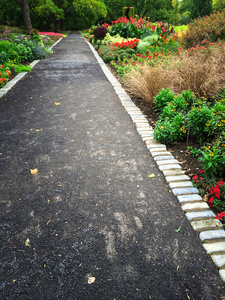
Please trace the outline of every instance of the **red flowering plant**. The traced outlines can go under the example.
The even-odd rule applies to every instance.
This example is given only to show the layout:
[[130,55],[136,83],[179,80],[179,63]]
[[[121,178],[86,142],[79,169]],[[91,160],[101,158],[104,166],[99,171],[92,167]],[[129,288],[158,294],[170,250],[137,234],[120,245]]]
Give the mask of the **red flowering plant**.
[[4,65],[0,65],[0,88],[4,86],[8,81],[8,79],[11,73]]
[[164,27],[162,23],[156,23],[152,24],[144,19],[142,17],[138,20],[132,18],[128,19],[126,17],[122,17],[115,20],[117,21],[112,21],[112,25],[113,26],[109,27],[109,32],[111,36],[118,34],[122,37],[127,38],[142,38],[146,36],[150,35],[154,32],[157,32],[157,34],[168,35],[169,33],[166,27]]
[[220,211],[225,210],[225,182],[223,181],[218,181],[218,182],[215,186],[211,187],[209,193],[210,193],[210,197],[208,201],[210,207],[211,207],[215,208],[217,212],[222,212]]
[[192,180],[195,187],[199,189],[199,191],[202,196],[204,195],[203,200],[205,197],[205,199],[208,203],[209,207],[217,214],[216,217],[218,219],[225,225],[225,182],[222,180],[216,182],[210,188],[209,182],[205,179],[204,174],[205,170],[201,170],[198,175],[193,176]]
[[138,39],[133,39],[135,40],[129,40],[125,42],[119,43],[114,43],[114,46],[118,49],[128,49],[126,48],[136,49],[137,45],[139,41]]

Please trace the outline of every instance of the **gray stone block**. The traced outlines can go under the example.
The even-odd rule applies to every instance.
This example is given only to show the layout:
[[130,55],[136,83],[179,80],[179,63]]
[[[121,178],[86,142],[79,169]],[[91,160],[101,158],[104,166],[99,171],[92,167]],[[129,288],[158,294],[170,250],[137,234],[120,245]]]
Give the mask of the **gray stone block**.
[[194,188],[190,188],[192,187],[188,188],[176,188],[172,189],[172,192],[174,196],[184,195],[187,194],[187,195],[190,194],[197,194],[199,193],[198,189]]
[[220,269],[225,268],[225,255],[213,255],[211,256],[216,266]]
[[202,200],[202,197],[200,195],[196,194],[193,194],[189,195],[181,195],[177,196],[178,201],[181,203],[181,204],[190,202],[194,202],[198,201],[198,202]]
[[154,160],[157,161],[161,160],[165,160],[172,159],[170,160],[174,159],[174,156],[170,155],[172,156],[167,155],[169,156],[158,156],[154,157]]
[[222,223],[218,220],[213,218],[213,219],[202,220],[198,221],[192,221],[191,224],[194,230],[198,232],[199,232],[217,229],[222,229],[223,227]]
[[165,179],[167,183],[178,182],[183,181],[181,182],[186,181],[190,181],[190,177],[186,175],[179,175],[177,176],[166,176]]
[[186,188],[193,187],[192,182],[190,181],[180,181],[176,182],[173,182],[169,183],[169,185],[170,189],[181,188]]
[[199,236],[202,241],[203,242],[207,242],[219,239],[224,239],[225,242],[225,230],[218,229],[220,230],[212,230],[201,232]]
[[202,203],[196,202],[198,203],[188,203],[181,206],[182,210],[186,212],[192,212],[201,211],[208,210],[210,209],[207,203],[205,202],[200,202]]
[[205,249],[208,255],[209,254],[225,254],[225,242],[217,242],[213,243],[204,243],[203,246]]
[[224,269],[220,269],[222,270],[219,270],[219,273],[221,278],[224,283],[225,281],[225,270]]
[[181,169],[181,166],[178,164],[170,164],[168,165],[160,165],[159,168],[160,171],[168,170],[177,169]]
[[190,212],[186,213],[186,216],[189,221],[193,221],[193,220],[197,221],[198,220],[202,220],[211,218],[215,218],[215,214],[210,210],[205,210],[207,211],[195,212]]
[[185,174],[185,171],[180,169],[178,170],[167,170],[163,171],[163,175],[166,176],[176,176]]
[[157,161],[156,162],[158,166],[162,165],[173,164],[178,164],[178,161],[175,159],[169,159],[165,160],[161,160]]

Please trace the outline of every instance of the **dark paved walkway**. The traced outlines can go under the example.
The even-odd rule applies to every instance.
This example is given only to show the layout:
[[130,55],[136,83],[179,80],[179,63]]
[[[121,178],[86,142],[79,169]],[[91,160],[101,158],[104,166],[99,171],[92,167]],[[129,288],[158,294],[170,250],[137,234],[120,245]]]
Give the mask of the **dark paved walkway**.
[[[0,153],[1,173],[0,180],[1,192],[0,219],[1,225],[0,258],[0,299],[38,299],[95,300],[145,299],[162,300],[166,299],[217,300],[224,293],[217,269],[203,248],[199,239],[184,216],[177,201],[168,191],[168,187],[128,116],[85,41],[79,34],[71,34],[54,48],[55,54],[40,63],[0,100]],[[38,167],[38,175],[32,175],[29,171]],[[152,173],[157,175],[156,179],[147,178]],[[180,232],[173,231],[181,226]],[[55,101],[61,105],[54,105]]]

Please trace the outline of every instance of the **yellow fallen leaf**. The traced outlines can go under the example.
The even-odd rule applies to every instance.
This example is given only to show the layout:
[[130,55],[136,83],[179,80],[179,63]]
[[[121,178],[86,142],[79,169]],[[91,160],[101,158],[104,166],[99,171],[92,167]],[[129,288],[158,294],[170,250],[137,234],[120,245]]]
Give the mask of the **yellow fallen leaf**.
[[48,225],[51,221],[52,220],[47,220],[49,221],[45,224]]
[[30,241],[28,237],[25,242],[25,246],[30,247],[31,247],[30,243],[29,245]]
[[38,173],[38,169],[37,168],[35,169],[30,169],[30,171],[32,175],[36,175]]
[[54,104],[55,106],[60,105],[60,102],[54,102]]
[[220,224],[219,221],[218,223],[217,221],[216,226],[218,226],[219,228]]
[[30,131],[34,131],[33,130],[31,127]]
[[36,132],[39,132],[41,130],[37,129]]
[[151,173],[153,174],[148,175],[149,178],[155,178],[156,177],[155,174]]

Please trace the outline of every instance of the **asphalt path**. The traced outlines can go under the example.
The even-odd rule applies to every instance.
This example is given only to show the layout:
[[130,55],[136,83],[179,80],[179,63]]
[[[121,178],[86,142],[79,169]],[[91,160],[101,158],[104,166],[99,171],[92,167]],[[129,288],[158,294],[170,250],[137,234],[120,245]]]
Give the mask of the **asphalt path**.
[[[112,86],[105,76],[85,40],[77,33],[72,33],[54,48],[55,53],[39,63],[0,100],[0,186],[1,190],[0,219],[0,299],[15,300],[39,299],[92,300],[148,299],[159,300],[171,299],[182,300],[219,300],[225,292],[217,269],[203,248],[201,242],[184,215],[177,200],[169,193],[169,189],[150,154],[137,132],[130,118],[122,106]],[[148,178],[153,172],[157,178]]]

